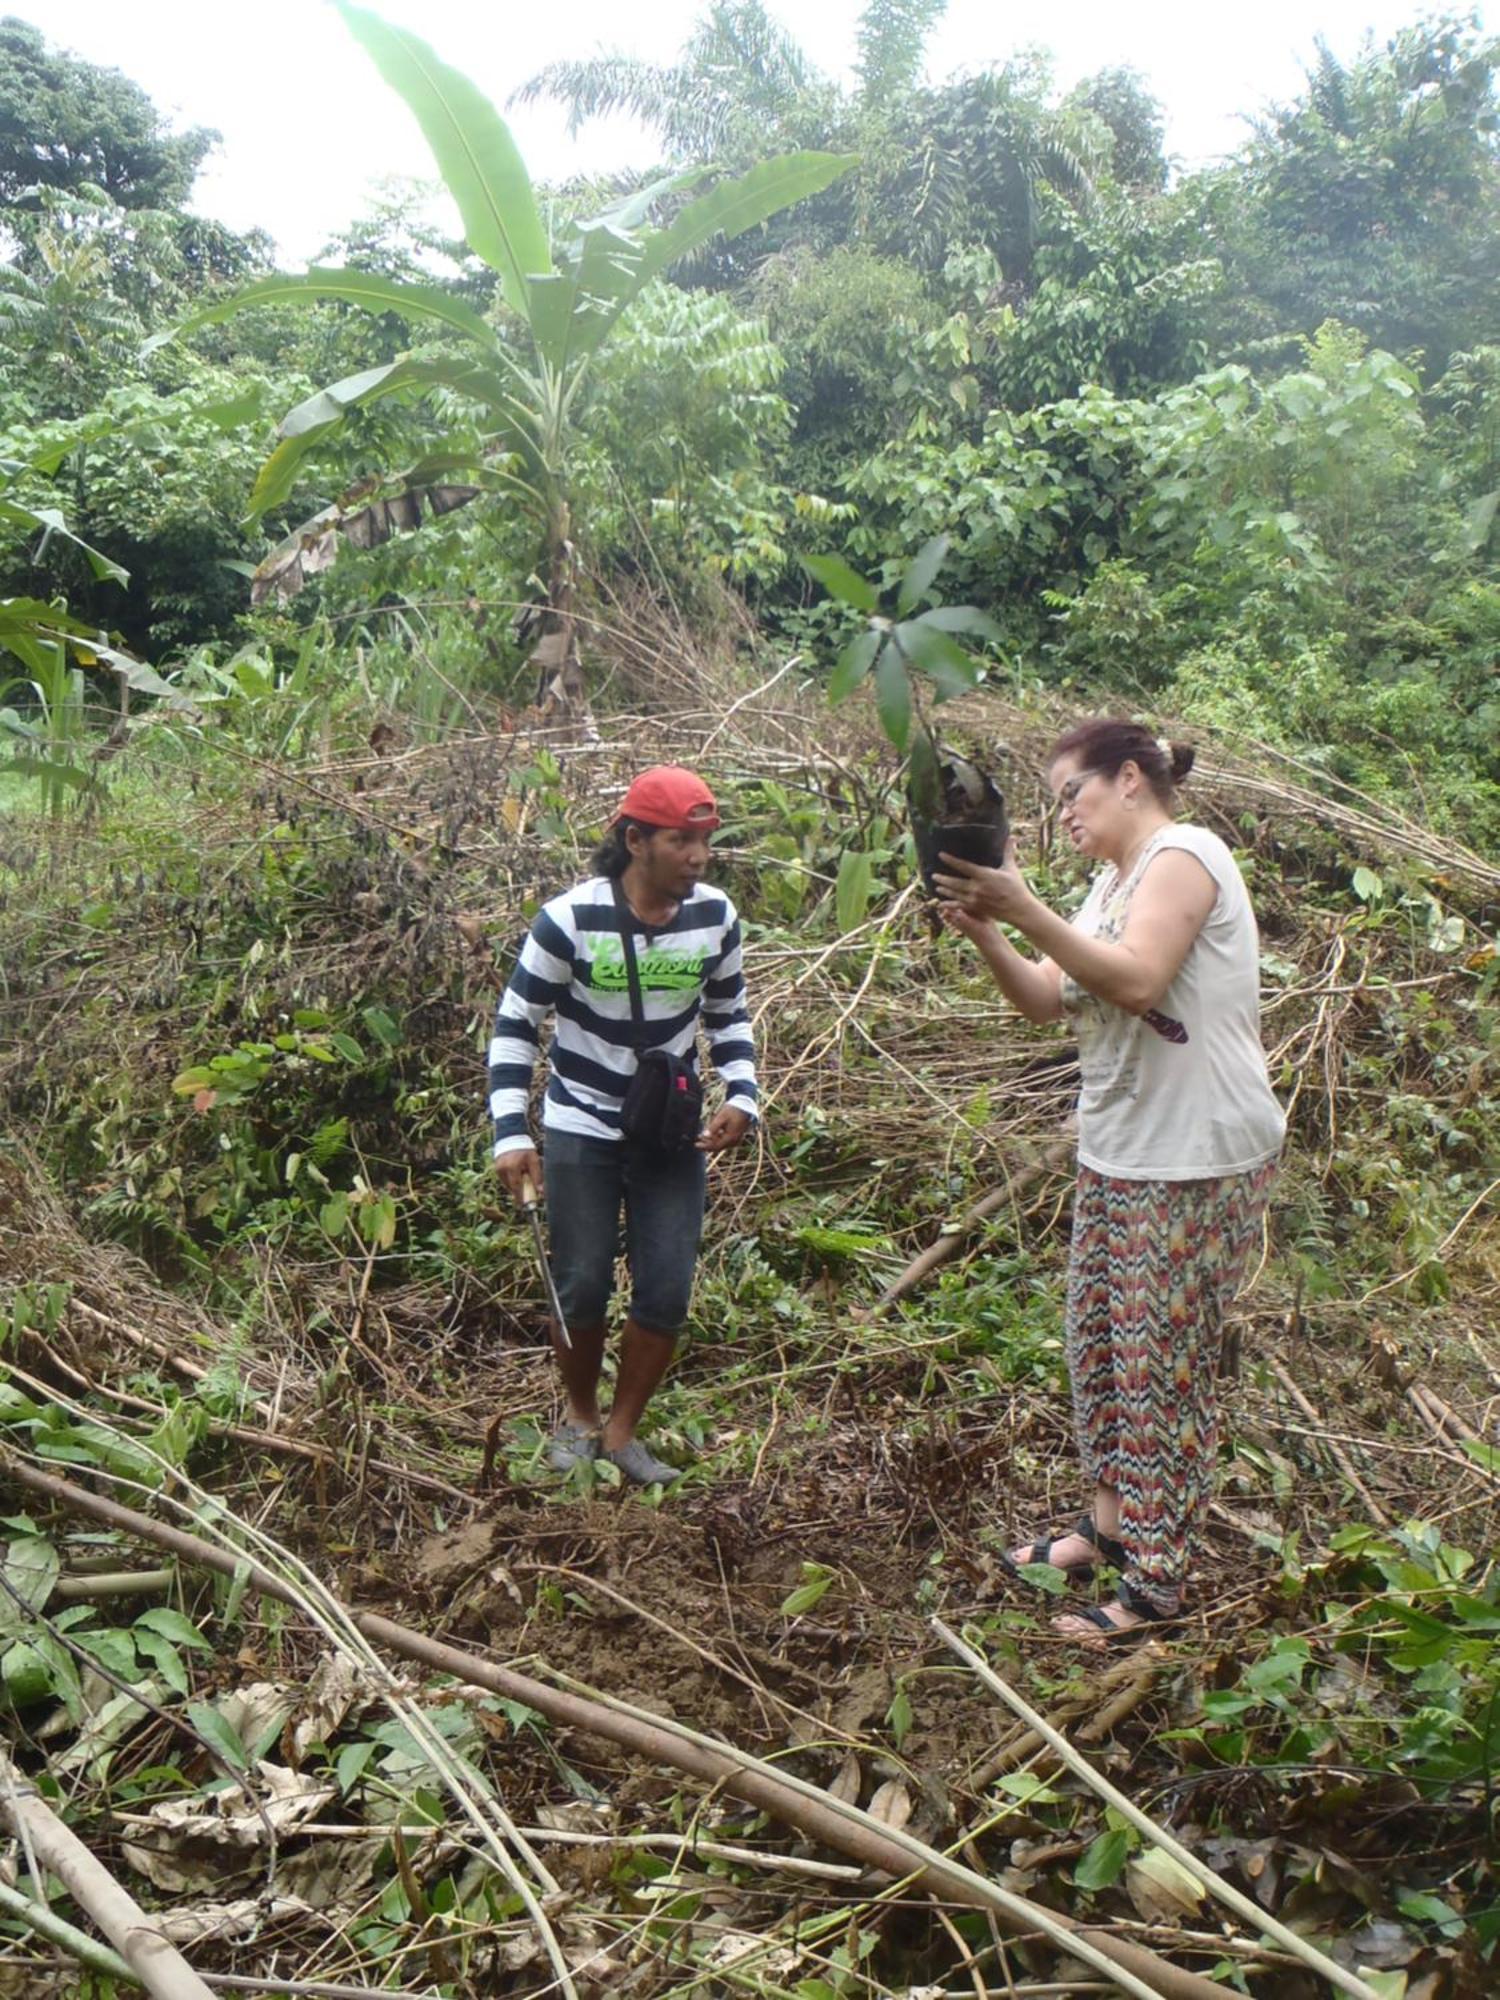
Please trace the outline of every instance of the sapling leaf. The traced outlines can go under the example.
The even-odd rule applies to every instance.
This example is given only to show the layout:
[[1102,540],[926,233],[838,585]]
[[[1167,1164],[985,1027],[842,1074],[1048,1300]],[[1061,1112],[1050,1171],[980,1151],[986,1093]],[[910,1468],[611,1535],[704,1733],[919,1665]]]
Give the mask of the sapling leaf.
[[895,637],[914,664],[932,679],[939,701],[970,691],[981,678],[981,668],[955,639],[935,625],[925,615],[895,627]]
[[867,613],[875,613],[879,603],[879,593],[875,586],[864,578],[839,556],[828,554],[803,557],[803,566],[829,593],[840,601]]
[[928,541],[908,565],[900,586],[897,603],[898,613],[903,616],[929,592],[949,549],[949,536],[940,535]]
[[897,645],[888,645],[881,652],[876,668],[877,713],[886,735],[898,750],[906,750],[910,735],[913,709],[911,687],[905,659]]
[[973,606],[939,606],[922,613],[920,622],[948,633],[965,633],[997,641],[1003,636],[999,624],[987,614]]
[[831,702],[839,702],[846,698],[868,673],[885,639],[885,633],[868,630],[859,634],[842,649],[828,682],[828,695]]

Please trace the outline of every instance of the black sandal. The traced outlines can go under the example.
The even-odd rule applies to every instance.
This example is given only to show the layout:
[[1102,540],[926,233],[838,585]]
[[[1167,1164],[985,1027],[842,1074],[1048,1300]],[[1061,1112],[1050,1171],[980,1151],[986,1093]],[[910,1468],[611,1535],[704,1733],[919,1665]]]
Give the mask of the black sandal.
[[1020,1562],[1016,1562],[1006,1553],[1001,1555],[1001,1564],[1010,1575],[1019,1576],[1026,1567],[1041,1565],[1055,1567],[1086,1581],[1093,1576],[1097,1565],[1091,1560],[1069,1565],[1052,1563],[1051,1550],[1070,1533],[1086,1541],[1114,1568],[1123,1569],[1127,1560],[1126,1550],[1120,1541],[1099,1531],[1091,1515],[1084,1514],[1072,1528],[1045,1542],[1034,1542]]
[[1114,1601],[1122,1608],[1133,1614],[1137,1622],[1122,1626],[1111,1619],[1104,1605],[1092,1604],[1081,1607],[1071,1615],[1079,1617],[1103,1634],[1106,1644],[1127,1644],[1147,1634],[1149,1627],[1171,1627],[1181,1623],[1182,1609],[1169,1612],[1160,1610],[1145,1594],[1122,1579]]

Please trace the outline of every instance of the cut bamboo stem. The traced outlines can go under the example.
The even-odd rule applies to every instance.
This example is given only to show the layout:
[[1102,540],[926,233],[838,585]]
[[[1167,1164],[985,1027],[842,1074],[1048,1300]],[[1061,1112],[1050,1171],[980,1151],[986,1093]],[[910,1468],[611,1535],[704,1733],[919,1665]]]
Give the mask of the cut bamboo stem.
[[979,1199],[959,1219],[906,1266],[869,1309],[870,1318],[878,1314],[912,1290],[956,1254],[978,1223],[1030,1190],[1037,1183],[1066,1162],[1072,1151],[1071,1141],[1060,1141],[1049,1146],[1038,1160]]
[[93,1574],[70,1574],[59,1577],[51,1595],[60,1602],[92,1601],[96,1598],[138,1595],[158,1595],[169,1591],[175,1583],[177,1572],[171,1568],[137,1571],[112,1571]]
[[1138,1808],[1125,1793],[1101,1775],[1071,1743],[1019,1695],[981,1656],[937,1617],[930,1619],[932,1629],[978,1678],[1046,1742],[1074,1773],[1152,1843],[1163,1850],[1221,1903],[1318,1973],[1332,1986],[1356,2000],[1380,2000],[1373,1988],[1320,1951],[1244,1895]]
[[[348,1610],[346,1616],[364,1638],[436,1672],[524,1703],[554,1722],[611,1740],[651,1763],[672,1766],[722,1788],[865,1866],[917,1882],[925,1892],[965,1906],[993,1910],[1016,1931],[1041,1932],[1139,2000],[1220,2000],[1223,1988],[1141,1946],[1068,1919],[1013,1894],[927,1845],[736,1748],[622,1703],[587,1697],[490,1663],[373,1613]],[[0,1447],[0,1467],[20,1485],[226,1576],[244,1575],[261,1594],[296,1607],[300,1601],[293,1588],[253,1556],[220,1548],[32,1465],[8,1448]]]
[[211,2000],[210,1989],[170,1942],[152,1925],[140,1907],[41,1798],[30,1780],[14,1765],[6,1751],[0,1747],[0,1817],[26,1845],[40,1867],[58,1876],[72,1897],[106,1935],[129,1967],[131,1976],[157,2000]]
[[[48,1908],[0,1881],[0,1908],[86,1967],[135,1987],[142,1983],[125,1959],[110,1947],[83,1932]],[[281,1977],[205,1973],[203,1982],[212,1990],[292,1996],[292,2000],[412,2000],[411,1993],[335,1982],[303,1981]]]

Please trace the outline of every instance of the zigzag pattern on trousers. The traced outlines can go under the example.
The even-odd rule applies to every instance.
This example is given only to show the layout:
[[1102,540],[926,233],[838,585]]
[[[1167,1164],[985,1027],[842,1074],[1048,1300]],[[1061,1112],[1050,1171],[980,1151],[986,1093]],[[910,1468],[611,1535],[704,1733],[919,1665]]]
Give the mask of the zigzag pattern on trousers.
[[1179,1608],[1197,1519],[1211,1492],[1218,1438],[1217,1378],[1225,1318],[1260,1227],[1278,1166],[1275,1160],[1250,1173],[1195,1181],[1138,1181],[1110,1178],[1080,1166],[1075,1194],[1065,1331],[1079,1453],[1089,1478],[1119,1494],[1127,1581],[1168,1615]]

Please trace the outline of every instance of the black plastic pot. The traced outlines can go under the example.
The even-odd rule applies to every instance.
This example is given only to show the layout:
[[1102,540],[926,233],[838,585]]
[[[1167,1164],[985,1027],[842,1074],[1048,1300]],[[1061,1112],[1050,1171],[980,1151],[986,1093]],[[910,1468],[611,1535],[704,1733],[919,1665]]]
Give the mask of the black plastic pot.
[[923,878],[929,893],[935,893],[934,874],[941,869],[940,855],[944,853],[975,864],[994,868],[1002,865],[1008,832],[1008,824],[1003,802],[996,800],[992,818],[985,820],[914,828]]

